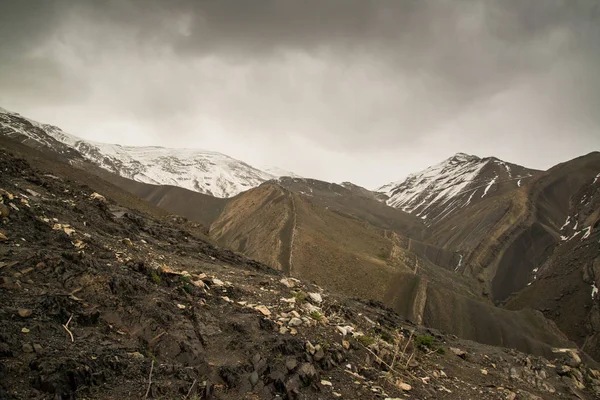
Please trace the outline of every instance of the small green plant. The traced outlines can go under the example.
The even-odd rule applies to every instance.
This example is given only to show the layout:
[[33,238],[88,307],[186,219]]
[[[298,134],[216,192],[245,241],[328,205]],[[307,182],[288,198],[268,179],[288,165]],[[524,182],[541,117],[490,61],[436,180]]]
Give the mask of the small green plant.
[[155,272],[152,272],[151,274],[151,278],[152,280],[156,285],[160,285],[161,283],[161,279],[159,275]]
[[274,357],[274,361],[278,362],[282,362],[283,361],[283,357],[282,353],[277,353]]
[[307,295],[305,292],[301,291],[297,291],[293,293],[293,297],[295,298],[297,304],[301,304],[307,302]]
[[368,335],[360,335],[362,336],[358,336],[357,339],[363,346],[368,347],[368,346],[373,344],[376,343],[376,340],[372,337]]
[[446,354],[446,350],[445,348],[440,346],[440,347],[437,348],[436,352],[439,354]]
[[417,347],[421,349],[431,348],[433,344],[434,339],[433,336],[429,335],[415,335],[414,338],[414,342],[416,346]]
[[386,331],[382,331],[380,335],[382,339],[383,340],[388,343],[392,343],[393,342],[393,338],[391,334],[390,333]]
[[310,317],[315,320],[318,321],[320,321],[323,317],[319,312],[315,310],[316,311],[311,312]]

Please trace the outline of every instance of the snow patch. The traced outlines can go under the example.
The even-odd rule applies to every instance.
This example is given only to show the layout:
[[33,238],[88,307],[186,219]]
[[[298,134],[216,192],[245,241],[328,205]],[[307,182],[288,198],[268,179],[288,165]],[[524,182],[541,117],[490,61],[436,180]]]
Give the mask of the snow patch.
[[518,187],[521,187],[521,180],[520,178],[517,182]]
[[596,282],[592,283],[592,291],[591,295],[592,299],[595,299],[596,295],[597,297],[598,292],[598,288],[595,284],[595,283]]
[[482,194],[481,198],[485,197],[489,190],[493,185],[496,181],[498,177],[497,174],[489,183],[485,189],[483,195]]
[[461,254],[459,254],[459,261],[457,265],[454,270],[455,272],[461,267],[463,259],[463,255]]
[[592,227],[590,226],[586,228],[583,229],[585,230],[582,230],[586,233],[582,236],[581,240],[583,240],[589,237],[591,233],[591,229]]
[[572,217],[568,216],[565,222],[561,228],[559,229],[562,230],[567,226],[570,224],[570,218]]
[[594,184],[598,181],[599,178],[600,180],[600,173],[598,173],[595,177],[593,182],[591,183]]

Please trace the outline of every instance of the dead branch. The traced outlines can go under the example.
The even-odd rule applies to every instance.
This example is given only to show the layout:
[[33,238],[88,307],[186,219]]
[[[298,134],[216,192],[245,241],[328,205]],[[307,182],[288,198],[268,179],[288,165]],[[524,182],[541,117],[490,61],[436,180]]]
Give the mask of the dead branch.
[[70,336],[72,342],[74,342],[74,337],[72,333],[69,329],[68,326],[72,319],[73,315],[72,313],[66,324],[63,325],[63,328],[67,331]]
[[194,379],[193,383],[192,384],[185,397],[184,396],[184,400],[187,400],[189,397],[197,381],[197,379]]
[[144,399],[148,399],[147,398],[150,392],[150,388],[152,383],[152,376],[154,364],[154,360],[153,358],[151,365],[151,367],[148,380],[148,385],[147,390],[145,394]]

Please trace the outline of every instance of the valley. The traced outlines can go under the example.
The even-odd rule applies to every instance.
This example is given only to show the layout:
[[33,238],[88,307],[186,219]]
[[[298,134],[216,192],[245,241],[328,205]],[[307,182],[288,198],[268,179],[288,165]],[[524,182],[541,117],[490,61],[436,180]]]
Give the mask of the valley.
[[[128,235],[152,242],[162,257],[179,262],[194,274],[210,270],[235,282],[236,289],[222,291],[230,301],[242,301],[241,293],[253,292],[251,302],[262,301],[263,282],[290,278],[337,299],[346,299],[396,313],[411,326],[434,330],[444,337],[472,341],[484,346],[498,346],[552,360],[558,348],[578,349],[586,365],[595,366],[600,357],[600,233],[600,153],[593,152],[541,172],[491,157],[482,158],[460,153],[432,167],[372,191],[348,182],[339,184],[293,176],[277,176],[278,169],[261,170],[221,154],[203,151],[159,148],[137,148],[86,142],[55,127],[31,121],[17,114],[0,110],[0,135],[6,164],[16,163],[13,153],[33,167],[29,181],[50,188],[45,174],[58,175],[68,191],[71,184],[85,185],[111,199],[111,208],[122,206],[151,217],[153,229],[103,227],[104,250],[96,247],[96,255],[110,247],[120,260],[133,249],[115,250],[114,237]],[[3,190],[18,191],[18,171],[12,171],[3,182]],[[590,394],[599,378],[592,378],[569,392]],[[179,276],[164,272],[170,289]],[[205,299],[209,303],[228,307],[228,300]],[[107,317],[106,323],[123,323],[122,317]],[[15,244],[3,257],[20,253]],[[163,353],[175,358],[177,351],[164,348]],[[153,342],[152,334],[141,331],[145,341]],[[27,257],[40,262],[38,254],[19,258],[22,264]],[[275,301],[281,288],[277,288],[269,302]],[[142,250],[130,259],[144,258]],[[81,215],[98,213],[86,208]],[[243,281],[248,271],[251,284]],[[14,223],[8,233],[16,234]],[[235,265],[235,272],[225,265]]]

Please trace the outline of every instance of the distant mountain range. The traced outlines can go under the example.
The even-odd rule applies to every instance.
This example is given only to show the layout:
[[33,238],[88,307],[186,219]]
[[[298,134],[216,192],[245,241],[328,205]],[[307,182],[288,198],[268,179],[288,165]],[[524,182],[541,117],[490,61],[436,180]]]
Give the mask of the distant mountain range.
[[172,185],[221,198],[231,197],[241,192],[257,186],[263,182],[285,175],[299,176],[272,166],[267,171],[255,168],[243,162],[217,152],[193,149],[178,149],[159,147],[147,147],[125,146],[87,141],[67,133],[54,126],[37,122],[0,108],[0,132],[5,135],[26,142],[35,142],[39,145],[55,149],[63,154],[74,153],[104,169],[126,178],[140,182],[158,185]]
[[164,210],[203,225],[204,232],[222,246],[247,255],[285,273],[307,279],[346,295],[379,300],[413,321],[480,342],[511,347],[538,354],[548,354],[551,346],[571,345],[569,339],[600,361],[600,153],[593,152],[541,172],[491,157],[485,158],[459,153],[431,167],[372,191],[348,182],[337,184],[299,177],[291,173],[271,168],[258,169],[222,154],[196,150],[117,146],[83,141],[53,126],[37,123],[15,113],[0,110],[0,134],[12,139],[5,141],[34,148],[65,161],[72,167],[94,174]]

